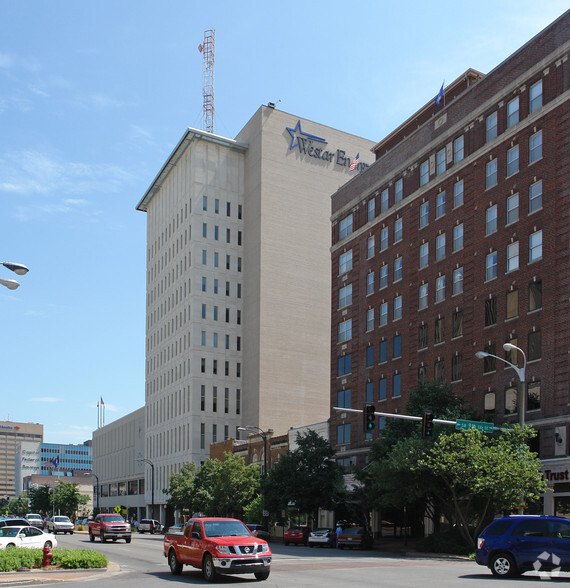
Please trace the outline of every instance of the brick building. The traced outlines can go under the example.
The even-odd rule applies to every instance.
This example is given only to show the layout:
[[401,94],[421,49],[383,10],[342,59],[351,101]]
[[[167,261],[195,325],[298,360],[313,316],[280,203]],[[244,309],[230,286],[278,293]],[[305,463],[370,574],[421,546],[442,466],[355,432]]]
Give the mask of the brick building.
[[[476,352],[483,351],[521,366],[524,360],[516,352],[504,353],[502,345],[509,342],[526,351],[527,403],[525,418],[540,431],[537,444],[541,457],[567,468],[570,371],[569,155],[570,119],[568,104],[570,89],[569,47],[570,12],[566,13],[487,75],[471,70],[447,87],[440,103],[430,102],[372,149],[377,159],[369,169],[340,188],[332,197],[332,311],[331,406],[362,408],[364,402],[374,402],[377,411],[403,414],[409,391],[423,378],[447,381],[473,408],[494,417],[496,423],[519,421],[517,397],[518,377],[513,369],[491,357],[476,359]],[[367,449],[361,414],[331,410],[331,440],[343,465],[365,464]],[[567,489],[559,487],[560,498]]]

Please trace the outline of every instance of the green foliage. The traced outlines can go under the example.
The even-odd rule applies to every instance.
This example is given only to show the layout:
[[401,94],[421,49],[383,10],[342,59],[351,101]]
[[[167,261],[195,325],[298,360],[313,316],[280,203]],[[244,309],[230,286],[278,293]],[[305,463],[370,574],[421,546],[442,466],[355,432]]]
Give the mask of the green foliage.
[[469,556],[473,551],[473,545],[465,545],[463,538],[456,528],[446,532],[433,534],[416,542],[416,551],[428,553],[442,553]]
[[29,512],[29,503],[28,498],[23,495],[17,498],[12,498],[7,505],[6,509],[10,515],[22,517]]
[[263,494],[258,494],[250,503],[245,506],[244,511],[244,520],[247,522],[258,522],[262,520],[263,516]]
[[76,512],[80,505],[85,505],[89,501],[89,497],[81,495],[78,489],[78,484],[59,481],[54,488],[54,497],[53,497],[55,509],[73,518],[75,517]]
[[41,567],[43,554],[41,550],[37,549],[32,549],[13,547],[8,547],[0,551],[0,571],[4,572],[17,570],[22,567],[32,568],[35,567]]
[[194,481],[196,473],[196,466],[190,462],[183,465],[180,472],[172,474],[169,481],[169,488],[164,491],[169,495],[168,504],[174,509],[183,510],[187,509],[193,511],[194,485]]
[[46,485],[36,488],[29,488],[28,495],[30,502],[30,512],[44,513],[45,514],[51,512],[52,508],[52,495],[50,486]]
[[289,503],[294,503],[299,511],[309,513],[313,521],[317,520],[318,508],[332,509],[342,499],[344,492],[342,473],[335,459],[335,453],[329,442],[321,437],[315,431],[310,431],[303,435],[297,434],[297,440],[298,448],[283,455],[269,472],[264,484],[264,491],[266,499],[266,506],[271,512],[279,514],[288,508]]
[[[104,555],[93,550],[81,549],[65,549],[59,548],[52,551],[53,556],[51,562],[51,566],[58,566],[65,569],[105,568],[108,562]],[[32,568],[42,568],[43,552],[41,549],[31,549],[14,547],[0,550],[0,572],[15,571],[23,567]]]

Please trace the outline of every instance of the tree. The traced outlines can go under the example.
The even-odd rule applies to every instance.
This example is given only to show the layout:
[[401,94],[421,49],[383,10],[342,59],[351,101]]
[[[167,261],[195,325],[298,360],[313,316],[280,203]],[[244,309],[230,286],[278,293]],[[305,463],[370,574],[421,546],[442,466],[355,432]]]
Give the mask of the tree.
[[312,430],[303,435],[297,434],[297,440],[298,448],[283,455],[268,473],[264,486],[267,507],[274,513],[279,513],[287,508],[289,503],[293,503],[302,512],[308,513],[312,521],[317,521],[318,508],[333,509],[340,500],[344,493],[342,473],[335,459],[335,453],[329,442]]
[[54,489],[54,494],[53,498],[54,502],[54,508],[60,512],[64,512],[69,516],[74,519],[79,506],[84,506],[89,500],[88,496],[81,495],[78,489],[78,484],[74,483],[68,483],[60,481],[56,485]]
[[34,512],[45,514],[51,512],[52,500],[50,486],[46,485],[42,486],[29,488],[28,495],[30,502],[30,510]]
[[169,488],[164,491],[169,495],[168,504],[173,508],[181,511],[186,510],[193,511],[194,491],[194,481],[196,474],[196,468],[195,464],[189,462],[184,464],[178,473],[171,474],[169,482]]
[[538,501],[547,488],[541,472],[541,463],[536,453],[531,452],[527,444],[528,440],[536,435],[536,431],[530,427],[522,429],[517,425],[511,430],[507,430],[495,435],[489,435],[473,429],[467,431],[440,435],[431,449],[413,468],[417,472],[428,472],[439,477],[450,494],[458,529],[467,544],[474,544],[479,533],[493,511],[512,511],[520,506],[522,496],[528,502]]

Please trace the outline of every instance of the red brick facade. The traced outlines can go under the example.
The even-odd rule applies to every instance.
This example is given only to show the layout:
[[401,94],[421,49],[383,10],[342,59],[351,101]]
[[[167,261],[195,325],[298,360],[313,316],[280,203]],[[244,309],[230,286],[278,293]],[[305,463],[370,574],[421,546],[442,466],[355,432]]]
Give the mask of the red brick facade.
[[[332,195],[332,315],[331,406],[362,408],[364,401],[373,401],[377,411],[403,413],[409,391],[415,387],[421,369],[427,379],[442,377],[476,410],[493,414],[496,422],[517,422],[520,416],[511,403],[518,380],[514,370],[497,360],[495,367],[475,357],[476,351],[487,351],[522,366],[522,358],[506,357],[501,345],[510,341],[532,355],[525,371],[532,396],[525,419],[539,429],[540,457],[554,456],[554,428],[570,424],[570,227],[569,112],[570,76],[569,47],[570,13],[565,14],[485,77],[471,70],[449,87],[444,103],[427,105],[376,147],[377,162]],[[331,440],[341,456],[364,462],[366,447],[360,414],[331,411]],[[352,251],[352,269],[338,266],[348,251]],[[454,201],[454,193],[462,184],[463,199]],[[463,268],[462,291],[453,292],[460,287],[459,268]],[[419,302],[427,287],[426,308]],[[401,318],[393,313],[401,300]],[[496,137],[491,138],[496,117]],[[395,191],[401,186],[401,201]],[[394,241],[401,227],[401,239]]]

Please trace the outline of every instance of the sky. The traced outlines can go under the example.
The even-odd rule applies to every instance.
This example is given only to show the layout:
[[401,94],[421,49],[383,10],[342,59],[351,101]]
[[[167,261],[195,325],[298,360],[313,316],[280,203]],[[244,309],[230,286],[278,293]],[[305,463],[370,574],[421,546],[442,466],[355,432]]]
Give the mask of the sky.
[[45,443],[83,443],[99,425],[98,402],[103,399],[107,424],[144,405],[146,215],[135,208],[187,127],[202,128],[202,56],[198,50],[206,30],[215,29],[214,133],[233,139],[261,105],[274,101],[278,109],[377,142],[436,96],[442,83],[449,84],[470,67],[486,74],[567,10],[567,0],[399,1],[380,0],[301,2],[159,0],[0,0],[0,260],[24,263],[31,271],[20,277],[0,266],[0,278],[19,280],[21,287],[13,291],[0,286],[0,420],[43,423]]

